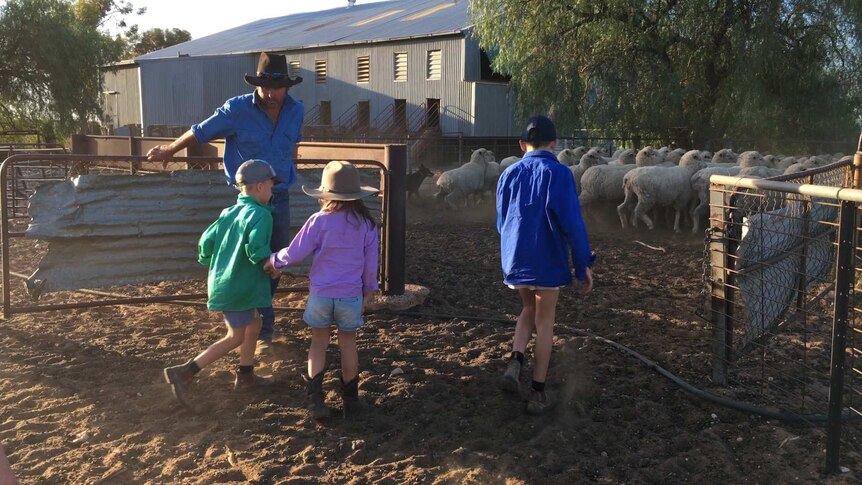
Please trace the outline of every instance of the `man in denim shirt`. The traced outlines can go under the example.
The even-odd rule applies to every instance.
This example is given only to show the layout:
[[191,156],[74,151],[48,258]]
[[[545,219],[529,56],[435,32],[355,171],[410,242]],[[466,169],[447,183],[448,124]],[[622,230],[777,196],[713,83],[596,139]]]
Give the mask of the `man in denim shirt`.
[[[302,81],[301,76],[291,79],[288,74],[286,56],[263,52],[260,56],[256,75],[245,75],[245,82],[256,87],[255,92],[229,99],[207,119],[195,125],[173,142],[152,148],[147,155],[150,160],[168,161],[180,150],[198,144],[205,144],[213,139],[225,138],[224,169],[228,184],[235,184],[235,175],[238,167],[247,160],[260,159],[269,163],[283,182],[273,187],[271,203],[273,217],[272,250],[277,251],[290,244],[290,218],[288,189],[297,176],[294,164],[296,145],[300,140],[304,113],[304,106],[287,94],[288,89]],[[274,316],[273,307],[258,309],[263,321],[259,339],[267,343],[271,342],[274,331]],[[271,282],[273,295],[278,284],[277,278]]]

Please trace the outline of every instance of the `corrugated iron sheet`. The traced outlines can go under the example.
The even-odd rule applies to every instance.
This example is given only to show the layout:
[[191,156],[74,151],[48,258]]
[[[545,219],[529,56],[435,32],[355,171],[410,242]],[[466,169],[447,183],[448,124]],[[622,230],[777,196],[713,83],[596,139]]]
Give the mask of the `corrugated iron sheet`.
[[[57,291],[131,284],[142,284],[205,278],[207,268],[197,263],[197,242],[200,235],[218,216],[222,209],[235,203],[238,191],[226,184],[222,171],[184,171],[140,176],[124,175],[83,175],[70,180],[42,184],[30,199],[31,222],[25,236],[48,241],[48,251],[27,283],[33,294]],[[320,209],[317,200],[307,196],[300,190],[303,184],[315,187],[319,185],[321,169],[300,170],[297,182],[291,188],[291,225],[296,231],[311,214]],[[379,171],[362,169],[362,184],[379,187]],[[375,214],[380,212],[380,198],[371,197],[365,201]],[[290,267],[293,272],[308,272],[308,266]]]
[[468,1],[436,0],[394,0],[386,2],[363,4],[321,11],[260,20],[215,34],[176,45],[138,57],[135,61],[146,61],[187,55],[192,57],[238,53],[249,53],[367,42],[373,42],[462,32],[469,26]]

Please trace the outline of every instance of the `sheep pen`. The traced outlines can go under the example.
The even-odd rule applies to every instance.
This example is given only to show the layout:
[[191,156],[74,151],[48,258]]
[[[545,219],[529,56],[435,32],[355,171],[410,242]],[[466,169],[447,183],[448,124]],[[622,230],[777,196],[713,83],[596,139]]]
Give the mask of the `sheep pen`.
[[[277,387],[257,394],[230,393],[232,359],[226,359],[207,369],[197,391],[209,403],[205,415],[189,415],[175,404],[160,376],[162,366],[202,349],[223,333],[216,315],[194,306],[170,305],[121,306],[16,315],[0,323],[0,437],[21,481],[54,483],[233,482],[270,483],[294,482],[337,483],[348,481],[415,483],[668,483],[709,479],[719,483],[820,481],[821,430],[757,418],[695,399],[632,358],[576,331],[581,328],[628,346],[698,386],[742,398],[743,390],[717,388],[709,383],[710,327],[693,313],[701,301],[703,238],[662,229],[637,234],[642,243],[666,249],[666,253],[637,245],[615,220],[590,224],[591,243],[598,254],[595,291],[583,298],[570,288],[561,290],[549,384],[561,398],[554,413],[538,418],[523,417],[521,401],[505,397],[496,389],[496,377],[502,372],[520,305],[514,292],[501,284],[498,237],[494,225],[493,198],[470,208],[442,213],[433,202],[434,181],[428,178],[419,190],[421,197],[408,205],[407,282],[432,289],[423,305],[402,314],[370,314],[359,336],[363,415],[353,423],[336,418],[322,425],[309,420],[303,408],[304,385],[298,376],[305,364],[309,336],[300,316],[305,296],[297,293],[277,295],[276,306],[293,309],[278,312],[277,325],[284,335],[258,365],[276,377]],[[328,351],[327,402],[337,402],[338,353],[334,341]],[[203,281],[160,284],[159,292],[204,291]],[[829,479],[829,483],[852,483],[858,480],[858,463],[853,455],[844,462],[851,472]],[[16,239],[13,257],[36,258],[43,248],[25,246],[33,241]],[[304,286],[308,279],[293,274],[281,286]],[[20,297],[24,285],[11,288]],[[132,286],[109,291],[135,291]]]

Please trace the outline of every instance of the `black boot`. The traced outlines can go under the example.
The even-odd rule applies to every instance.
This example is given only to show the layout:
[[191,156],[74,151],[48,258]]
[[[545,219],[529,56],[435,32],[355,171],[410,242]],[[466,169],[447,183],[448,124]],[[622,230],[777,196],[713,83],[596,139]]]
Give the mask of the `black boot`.
[[361,405],[358,394],[359,377],[358,375],[350,381],[346,383],[342,382],[343,415],[345,419],[355,418],[361,411]]
[[325,404],[322,388],[324,375],[324,371],[322,371],[312,378],[302,376],[306,382],[307,398],[307,407],[315,420],[322,420],[329,417],[329,411]]

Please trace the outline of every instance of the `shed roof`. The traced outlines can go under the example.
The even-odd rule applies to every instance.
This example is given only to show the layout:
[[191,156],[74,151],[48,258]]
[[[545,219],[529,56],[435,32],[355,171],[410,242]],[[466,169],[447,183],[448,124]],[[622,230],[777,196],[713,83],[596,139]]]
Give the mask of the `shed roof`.
[[370,4],[360,4],[316,12],[310,12],[259,20],[218,33],[172,46],[137,57],[135,61],[143,61],[190,56],[189,57],[288,50],[312,47],[371,42],[378,42],[390,40],[461,33],[469,27],[468,0],[392,0]]

